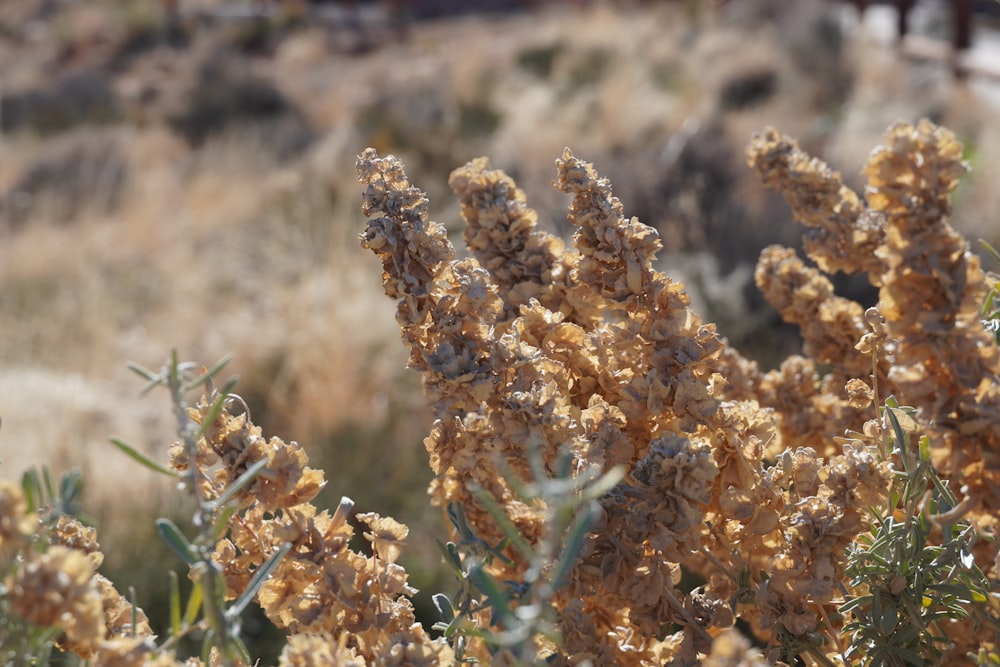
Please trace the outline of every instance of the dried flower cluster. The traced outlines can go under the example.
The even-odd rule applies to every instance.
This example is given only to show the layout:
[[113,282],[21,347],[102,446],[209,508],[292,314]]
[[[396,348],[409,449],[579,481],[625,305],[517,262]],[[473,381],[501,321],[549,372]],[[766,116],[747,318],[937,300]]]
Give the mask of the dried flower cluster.
[[[436,477],[430,492],[436,504],[461,503],[479,532],[495,541],[503,537],[474,492],[486,488],[528,541],[539,539],[544,508],[524,504],[510,484],[513,477],[528,478],[526,446],[538,446],[551,466],[559,451],[571,451],[579,474],[625,465],[626,478],[602,499],[603,517],[591,530],[568,584],[556,594],[561,643],[554,658],[559,664],[692,664],[724,650],[715,645],[738,616],[772,647],[770,658],[792,660],[808,648],[830,660],[842,653],[837,607],[843,599],[845,552],[871,524],[873,507],[890,508],[894,463],[883,451],[887,436],[874,408],[889,393],[916,409],[934,448],[934,462],[960,492],[982,530],[997,528],[997,347],[978,319],[985,283],[978,262],[947,222],[948,195],[962,171],[961,148],[950,133],[926,122],[894,126],[868,163],[867,204],[820,161],[808,157],[791,141],[770,130],[753,139],[748,159],[766,184],[782,191],[807,229],[805,248],[819,268],[810,268],[788,248],[766,248],[757,269],[757,284],[784,318],[802,328],[804,353],[763,374],[690,310],[684,288],[652,267],[660,243],[655,230],[625,216],[608,182],[567,150],[557,162],[556,188],[573,196],[568,217],[576,229],[571,247],[536,228],[536,215],[512,180],[480,157],[454,172],[449,182],[460,201],[470,258],[458,260],[442,226],[427,219],[427,202],[396,160],[367,151],[357,161],[369,223],[361,242],[382,260],[385,291],[400,302],[396,313],[413,368],[422,373],[437,419],[425,442]],[[863,271],[882,294],[877,310],[837,296],[825,273]],[[524,564],[512,550],[510,560],[492,563],[498,577],[517,580]],[[682,571],[702,579],[700,586],[681,585]],[[956,642],[953,658],[977,648]]]
[[[186,411],[191,423],[203,431],[193,454],[178,442],[170,448],[169,468],[180,473],[195,472],[200,500],[210,505],[227,493],[234,511],[224,535],[215,545],[211,560],[226,584],[220,599],[231,600],[244,593],[257,570],[282,546],[289,549],[257,592],[256,599],[272,622],[290,634],[280,665],[386,665],[413,666],[450,664],[452,650],[441,640],[432,640],[414,618],[406,572],[397,562],[408,531],[405,525],[371,512],[355,517],[370,530],[363,533],[372,548],[372,556],[353,550],[349,544],[355,529],[346,521],[354,503],[345,498],[333,516],[309,503],[325,484],[322,472],[308,467],[306,454],[297,443],[265,438],[246,415],[212,410],[216,396],[210,394]],[[11,575],[3,583],[10,608],[30,624],[60,629],[59,647],[102,665],[201,665],[195,658],[180,664],[166,645],[157,647],[145,614],[123,599],[105,578],[94,572],[103,559],[93,530],[62,514],[45,532],[37,516],[28,512],[21,488],[0,482],[0,551],[6,562],[18,561]],[[239,488],[238,480],[254,465],[263,466],[253,480]],[[210,665],[232,664],[218,651],[213,650]],[[204,577],[197,567],[191,567],[192,579]]]
[[[118,661],[139,648],[147,650],[152,646],[152,632],[145,614],[131,605],[106,578],[95,572],[103,560],[94,529],[85,526],[72,517],[61,515],[50,521],[29,509],[21,487],[0,480],[0,572],[9,572],[2,584],[6,602],[14,613],[36,626],[60,628],[56,643],[61,650],[71,651],[84,658],[98,660],[103,664],[132,664]],[[0,659],[6,661],[11,657],[0,651]]]
[[[967,167],[961,159],[963,148],[952,133],[925,120],[914,126],[900,122],[888,130],[885,144],[875,149],[865,167],[867,208],[856,205],[857,199],[825,165],[804,155],[793,142],[770,131],[754,139],[750,149],[750,163],[764,179],[785,195],[799,220],[811,227],[806,252],[820,267],[867,273],[873,285],[880,287],[878,334],[890,343],[876,379],[881,395],[894,394],[901,403],[919,408],[931,438],[935,464],[990,516],[1000,511],[1000,358],[994,337],[984,328],[979,312],[988,288],[986,276],[962,236],[948,223],[950,193]],[[789,250],[769,248],[762,256],[757,282],[789,321],[798,321],[798,308],[774,293],[803,292],[818,294],[816,312],[824,326],[802,328],[807,350],[828,350],[833,337],[844,347],[867,327],[859,306],[834,297],[823,287],[804,287],[816,283],[816,274],[790,258]],[[835,364],[834,373],[867,380],[856,359],[824,355],[815,360]],[[839,404],[826,410],[831,415],[844,408]],[[802,191],[820,193],[812,199]]]
[[[403,525],[373,513],[356,515],[371,531],[363,534],[375,552],[370,557],[349,548],[353,531],[345,511],[319,511],[310,502],[325,484],[321,471],[307,467],[307,455],[297,443],[286,443],[278,438],[265,439],[244,413],[236,416],[223,410],[206,430],[193,461],[178,444],[171,449],[171,466],[180,471],[194,464],[200,468],[207,498],[218,498],[248,467],[266,459],[265,469],[237,494],[238,519],[231,522],[229,535],[217,543],[213,560],[219,564],[226,579],[226,599],[233,599],[245,590],[254,571],[286,542],[292,547],[258,592],[258,602],[275,626],[287,630],[290,636],[281,665],[341,664],[418,665],[446,664],[451,650],[440,641],[432,641],[415,620],[408,596],[415,592],[407,583],[406,572],[396,562],[408,529]],[[211,401],[203,400],[188,412],[192,420],[201,426],[210,414]],[[330,660],[326,662],[309,647],[322,642]]]

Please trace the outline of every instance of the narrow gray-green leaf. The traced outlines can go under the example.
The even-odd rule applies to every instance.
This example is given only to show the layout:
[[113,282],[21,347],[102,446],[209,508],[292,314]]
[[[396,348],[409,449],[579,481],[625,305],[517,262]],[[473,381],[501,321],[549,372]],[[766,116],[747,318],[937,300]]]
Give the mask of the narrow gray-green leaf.
[[112,438],[111,443],[131,458],[145,467],[162,474],[176,478],[182,477],[179,473],[168,468],[150,458],[127,443],[117,438]]
[[155,524],[162,537],[173,550],[190,566],[199,562],[190,544],[177,527],[171,520],[165,518],[161,518],[156,520]]
[[979,240],[980,244],[984,247],[993,258],[996,262],[1000,263],[1000,252],[992,245],[984,239],[980,238]]
[[32,468],[24,472],[22,476],[22,489],[25,495],[29,512],[35,512],[40,508],[44,501],[42,485],[37,469]]
[[447,513],[453,526],[463,542],[475,540],[476,536],[469,525],[463,508],[461,504],[450,500],[447,507]]
[[442,593],[437,593],[432,596],[432,600],[445,623],[450,624],[455,617],[454,608],[448,596]]
[[531,559],[534,553],[531,546],[511,521],[504,510],[488,492],[477,485],[472,490],[476,497],[492,517],[505,536],[526,559]]
[[510,606],[506,595],[501,589],[496,579],[484,570],[481,564],[474,564],[469,570],[469,579],[476,588],[487,597],[495,614],[506,627],[512,627],[516,622],[516,618]]
[[143,396],[150,392],[154,388],[166,384],[166,379],[163,373],[155,373],[138,364],[130,362],[127,367],[140,376],[147,380],[147,382],[140,391],[138,395]]
[[588,502],[577,514],[567,533],[552,580],[552,586],[554,590],[558,590],[566,583],[569,573],[576,563],[580,554],[589,529],[599,516],[600,510],[596,502]]
[[136,591],[134,586],[129,586],[128,590],[129,592],[129,599],[131,607],[131,620],[130,637],[135,638],[137,635],[138,609]]
[[201,651],[201,660],[203,664],[207,665],[211,663],[211,649],[216,646],[215,635],[213,629],[207,630],[203,639]]
[[169,364],[165,374],[165,383],[169,388],[172,396],[175,401],[180,401],[183,397],[180,391],[180,382],[181,372],[179,358],[177,350],[172,349]]
[[560,452],[553,467],[555,477],[565,479],[570,478],[574,459],[572,454],[569,450],[563,449]]
[[254,479],[269,463],[269,459],[263,458],[251,466],[235,481],[216,499],[211,502],[210,506],[213,511],[218,509],[228,503],[233,497],[254,480]]
[[271,573],[277,566],[281,560],[292,548],[292,543],[286,542],[269,558],[267,562],[258,567],[246,588],[237,600],[226,612],[227,616],[232,617],[239,616],[245,608],[254,597]]
[[446,545],[439,540],[437,540],[437,544],[443,555],[447,565],[450,565],[456,576],[461,576],[461,559],[457,547],[454,543],[450,542]]
[[163,376],[152,371],[135,362],[128,362],[127,368],[147,380],[159,382]]
[[82,474],[77,468],[66,473],[61,477],[59,485],[59,498],[65,504],[70,504],[77,500],[82,490],[83,480]]
[[53,478],[51,472],[48,467],[43,467],[41,473],[47,499],[54,500],[57,498],[55,490],[56,486]]
[[213,528],[213,539],[217,541],[225,535],[229,527],[229,525],[238,508],[233,504],[223,508],[215,520],[215,524]]
[[191,381],[184,387],[184,391],[187,392],[197,388],[204,384],[207,380],[212,378],[224,368],[233,358],[233,354],[227,354],[210,368]]
[[911,465],[905,435],[898,419],[894,413],[894,408],[891,407],[886,410],[886,414],[890,422],[894,432],[896,443],[896,448],[899,452],[904,464],[904,469],[907,473],[911,473]]
[[626,468],[622,465],[617,465],[606,472],[600,477],[586,487],[583,494],[583,499],[594,500],[598,500],[609,492],[624,478]]

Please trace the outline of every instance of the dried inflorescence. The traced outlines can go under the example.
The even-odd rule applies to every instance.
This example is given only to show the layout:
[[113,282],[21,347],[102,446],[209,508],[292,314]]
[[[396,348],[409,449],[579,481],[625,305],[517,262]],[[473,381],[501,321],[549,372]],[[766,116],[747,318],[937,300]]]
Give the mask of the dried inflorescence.
[[[443,664],[452,653],[441,640],[431,640],[415,619],[409,597],[417,591],[407,584],[407,573],[397,562],[408,529],[392,519],[371,513],[356,516],[371,529],[364,534],[375,552],[370,557],[349,547],[354,530],[346,518],[352,504],[346,500],[333,516],[309,503],[325,484],[322,472],[308,467],[306,453],[297,443],[262,437],[261,430],[244,415],[221,410],[211,423],[213,397],[204,397],[187,415],[205,431],[193,455],[178,444],[171,450],[171,466],[180,471],[195,465],[207,499],[217,498],[250,467],[262,460],[268,461],[261,472],[232,498],[238,507],[238,519],[231,522],[228,536],[218,541],[213,555],[225,578],[227,599],[234,599],[246,589],[254,572],[287,542],[292,546],[256,595],[269,620],[292,635],[325,635],[341,648],[330,652],[330,664],[404,664],[408,665]],[[302,664],[302,648],[312,641],[303,639],[291,644],[284,659],[289,664]]]
[[[882,358],[876,380],[882,395],[893,394],[903,403],[920,408],[929,427],[936,465],[959,482],[990,511],[1000,509],[1000,394],[998,387],[1000,356],[994,338],[980,322],[980,307],[986,292],[986,276],[963,238],[949,225],[950,194],[967,168],[962,159],[962,147],[952,133],[925,120],[915,125],[899,122],[888,130],[885,144],[874,150],[865,168],[867,207],[859,209],[856,197],[839,184],[839,178],[819,161],[807,159],[792,141],[770,130],[753,139],[749,159],[766,183],[783,191],[800,222],[818,228],[836,227],[841,232],[823,234],[823,243],[807,245],[807,253],[824,270],[864,271],[880,290],[879,313],[884,320],[883,335],[894,344]],[[806,349],[827,349],[832,330],[843,344],[866,327],[859,307],[825,293],[814,271],[803,267],[788,250],[767,249],[758,270],[758,283],[766,285],[765,293],[788,320],[802,324]],[[805,298],[821,301],[820,307],[803,309],[788,305]],[[837,363],[835,374],[851,361],[844,355],[816,360]],[[802,318],[812,312],[820,316],[821,328]],[[854,362],[847,375],[867,379]],[[841,311],[839,327],[823,312]],[[784,381],[770,382],[778,395]],[[829,198],[835,189],[844,206]],[[829,412],[844,411],[838,403]],[[818,199],[809,194],[810,189],[821,195]]]
[[[355,530],[347,520],[354,503],[345,498],[333,516],[309,503],[325,484],[322,473],[307,466],[307,455],[297,443],[265,438],[245,414],[233,415],[227,407],[239,399],[224,400],[212,393],[184,412],[194,431],[203,435],[170,447],[170,464],[194,489],[202,506],[210,507],[224,499],[236,510],[212,553],[211,568],[219,571],[222,598],[233,600],[245,592],[255,574],[279,549],[289,548],[254,596],[270,619],[293,636],[282,659],[283,664],[365,665],[449,665],[452,651],[443,640],[431,639],[414,617],[406,571],[397,563],[408,531],[405,525],[374,513],[357,515],[372,550],[372,556],[351,549],[350,542]],[[157,647],[146,615],[124,599],[107,579],[95,572],[103,557],[94,530],[63,514],[45,523],[28,511],[21,489],[5,483],[0,484],[0,547],[5,555],[18,559],[3,584],[6,604],[23,619],[37,626],[61,628],[59,647],[102,665],[176,665],[172,651]],[[210,665],[243,664],[214,650]],[[191,577],[202,580],[207,574],[192,565]],[[317,641],[328,649],[314,651]],[[31,548],[34,543],[44,543],[45,549]]]
[[34,513],[29,513],[26,499],[20,488],[11,482],[4,480],[0,480],[0,564],[9,563],[19,551],[29,544],[37,529],[38,519]]
[[885,217],[876,209],[867,207],[858,195],[843,184],[839,175],[818,159],[810,156],[800,149],[794,140],[769,128],[754,137],[748,150],[748,163],[757,171],[764,185],[780,190],[784,194],[798,221],[808,228],[803,239],[806,252],[826,274],[842,271],[846,273],[866,272],[873,285],[878,286],[885,269],[885,260],[876,252],[886,241]]
[[126,600],[109,580],[96,572],[103,560],[95,530],[71,516],[61,514],[48,521],[40,520],[38,513],[28,511],[27,502],[21,489],[8,482],[0,482],[0,570],[9,572],[2,584],[10,609],[22,619],[37,626],[60,629],[56,644],[60,649],[103,664],[113,664],[127,653],[146,654],[152,649],[152,631],[145,613]]
[[[831,375],[821,381],[809,360],[798,361],[795,373],[783,364],[780,374],[763,380],[764,403],[775,407],[780,423],[793,433],[814,434],[817,413],[839,424],[851,410],[869,410],[871,403],[891,394],[902,404],[915,407],[927,433],[935,466],[961,490],[962,505],[982,531],[995,531],[1000,500],[1000,396],[998,385],[1000,357],[994,336],[982,325],[980,309],[987,290],[987,279],[964,239],[949,225],[950,194],[967,167],[962,160],[962,147],[951,132],[924,120],[915,125],[899,122],[888,130],[885,143],[873,151],[863,171],[868,181],[864,208],[823,163],[805,157],[793,141],[770,130],[754,138],[748,158],[765,182],[783,192],[801,223],[827,231],[806,244],[807,253],[825,271],[865,272],[879,291],[879,305],[858,318],[862,308],[827,293],[823,279],[784,249],[766,249],[758,269],[758,283],[787,320],[801,324],[807,350],[830,350],[831,329],[843,348],[853,335],[859,340],[855,348],[873,365],[863,373],[860,360],[845,354],[817,360],[835,364]],[[872,422],[837,443],[871,443],[879,440],[879,426]],[[981,565],[995,576],[994,547],[981,556]],[[804,299],[819,302],[815,310],[794,305]],[[975,647],[958,643],[952,653],[957,656]],[[802,316],[810,313],[825,325],[819,328]],[[841,394],[829,383],[840,373]],[[825,312],[844,312],[835,322]]]
[[948,224],[950,194],[967,168],[962,159],[962,147],[951,132],[923,120],[917,127],[899,124],[889,130],[886,145],[874,152],[865,168],[870,206],[884,215],[887,221],[887,242],[880,252],[887,264],[880,300],[887,334],[899,341],[890,376],[904,402],[924,408],[936,454],[936,462],[944,472],[955,477],[992,512],[1000,508],[1000,351],[980,320],[980,307],[986,292],[985,275],[965,240]]
[[[494,542],[502,536],[471,493],[472,483],[489,490],[527,539],[538,540],[543,512],[525,507],[511,491],[504,475],[527,472],[525,442],[536,442],[548,462],[561,447],[574,453],[579,471],[606,471],[616,464],[627,467],[626,479],[602,500],[603,520],[594,528],[568,586],[557,595],[565,660],[621,664],[654,664],[710,651],[712,633],[734,623],[730,599],[740,591],[736,573],[762,570],[776,576],[749,617],[765,636],[776,624],[794,635],[819,626],[822,606],[832,600],[843,549],[868,522],[825,482],[846,465],[841,459],[825,460],[806,448],[784,472],[799,481],[810,468],[814,483],[781,486],[778,469],[766,469],[765,452],[804,431],[777,428],[772,409],[751,398],[766,381],[691,311],[684,287],[652,268],[659,241],[655,230],[625,216],[607,181],[567,150],[557,162],[556,187],[573,195],[568,219],[576,228],[573,248],[565,248],[534,228],[534,217],[510,179],[480,159],[454,172],[451,182],[461,199],[467,241],[477,259],[451,261],[451,248],[435,253],[440,265],[407,282],[413,292],[400,294],[398,278],[418,259],[395,256],[400,243],[380,239],[405,239],[414,252],[437,243],[439,228],[406,202],[420,201],[396,160],[367,151],[358,159],[359,179],[367,186],[365,212],[378,212],[361,241],[383,258],[387,295],[401,298],[400,312],[416,313],[409,304],[420,295],[422,317],[399,317],[411,354],[411,365],[423,373],[438,417],[426,442],[436,479],[431,490],[438,503],[461,501],[477,530]],[[828,344],[828,355],[857,354],[856,367],[865,370],[872,362],[852,349],[864,331],[861,311],[830,315],[848,332]],[[686,593],[677,587],[682,566],[705,575],[707,585]],[[468,361],[463,371],[444,374],[433,362],[444,350]],[[659,629],[671,623],[683,629],[664,638]],[[887,489],[886,470],[879,469],[879,489]],[[548,271],[539,268],[540,257],[551,263]],[[467,308],[455,312],[463,294]],[[828,512],[821,520],[810,508]],[[505,577],[514,572],[495,565]]]
[[17,569],[10,582],[8,598],[13,609],[24,618],[40,626],[63,628],[70,643],[92,640],[105,634],[101,595],[94,577],[96,566],[83,552],[57,545],[51,547],[38,557],[23,561]]
[[[567,219],[576,229],[571,247],[536,229],[536,216],[512,180],[481,157],[454,172],[450,184],[459,197],[472,259],[459,261],[397,160],[367,151],[357,160],[370,222],[361,242],[382,258],[386,294],[400,300],[398,317],[414,368],[423,374],[437,418],[426,444],[435,474],[431,492],[436,503],[460,502],[472,523],[491,543],[503,536],[472,494],[473,486],[488,490],[530,543],[542,534],[543,509],[525,506],[509,486],[510,474],[526,476],[526,443],[534,443],[549,464],[561,448],[573,454],[579,474],[625,466],[625,479],[601,500],[603,517],[592,530],[567,586],[555,595],[562,641],[555,661],[630,664],[686,663],[729,651],[711,639],[742,616],[760,637],[782,644],[777,656],[796,655],[790,646],[815,646],[815,632],[835,638],[838,630],[830,614],[841,594],[846,551],[871,522],[869,508],[888,506],[892,469],[881,453],[885,435],[872,407],[891,393],[934,418],[939,451],[951,452],[947,429],[965,434],[986,426],[976,445],[943,467],[989,506],[986,484],[971,480],[972,470],[995,472],[995,349],[983,337],[974,306],[982,295],[978,265],[942,222],[960,154],[945,132],[926,124],[891,128],[888,148],[875,152],[869,166],[869,204],[843,185],[838,175],[772,130],[754,138],[748,155],[765,182],[785,193],[807,231],[805,248],[820,270],[808,267],[790,250],[771,246],[762,253],[756,280],[770,302],[803,332],[805,352],[763,375],[690,310],[685,289],[652,267],[660,242],[654,229],[626,217],[607,180],[566,150],[557,162],[555,187],[573,196]],[[864,272],[883,293],[879,310],[837,296],[824,272]],[[678,587],[682,569],[699,574],[706,583],[692,590]],[[945,329],[964,340],[926,356]],[[515,564],[493,563],[497,575],[518,577]],[[919,289],[930,289],[932,306],[922,309]]]
[[450,176],[449,185],[458,197],[465,225],[464,238],[466,245],[484,268],[488,270],[500,290],[507,295],[503,320],[508,321],[516,317],[521,306],[527,306],[533,298],[549,310],[557,312],[566,307],[566,281],[568,269],[564,262],[564,244],[561,238],[537,230],[537,213],[526,205],[525,195],[504,172],[492,169],[488,158],[479,158],[456,170]]

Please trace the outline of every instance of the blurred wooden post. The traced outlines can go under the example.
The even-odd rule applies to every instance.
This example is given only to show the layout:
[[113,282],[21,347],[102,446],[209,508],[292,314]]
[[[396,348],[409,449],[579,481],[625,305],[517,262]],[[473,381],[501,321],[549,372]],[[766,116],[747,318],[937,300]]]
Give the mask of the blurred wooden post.
[[953,74],[957,79],[964,79],[969,74],[963,66],[962,61],[963,54],[970,49],[972,44],[972,18],[973,0],[952,0],[952,47],[951,62]]
[[182,33],[181,26],[181,20],[179,4],[179,0],[162,0],[162,6],[164,14],[164,32],[168,42],[173,44],[180,39]]
[[952,0],[953,34],[953,46],[958,51],[968,50],[972,44],[972,20],[973,0]]
[[170,30],[179,23],[179,5],[178,0],[162,0],[162,5],[167,29]]
[[909,13],[915,4],[915,0],[895,0],[897,12],[897,35],[900,41],[907,35],[909,26]]

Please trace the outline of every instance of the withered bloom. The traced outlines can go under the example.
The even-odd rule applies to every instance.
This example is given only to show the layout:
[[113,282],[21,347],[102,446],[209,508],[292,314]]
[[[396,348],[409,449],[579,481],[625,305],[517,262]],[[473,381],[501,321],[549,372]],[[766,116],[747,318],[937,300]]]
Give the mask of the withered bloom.
[[[369,523],[377,557],[361,554],[349,548],[353,530],[346,518],[354,504],[346,498],[333,516],[309,503],[325,484],[323,473],[308,466],[308,458],[302,446],[273,437],[267,440],[245,414],[234,415],[222,409],[199,442],[193,463],[178,446],[173,449],[172,466],[182,470],[194,464],[208,499],[218,497],[252,465],[267,461],[260,473],[233,497],[239,511],[227,534],[217,542],[213,555],[226,580],[226,599],[235,599],[247,588],[255,572],[286,542],[292,547],[258,591],[257,600],[269,619],[294,637],[282,658],[283,664],[391,664],[403,646],[420,646],[419,655],[432,655],[444,665],[452,654],[443,640],[431,640],[415,621],[410,597],[417,591],[408,585],[406,571],[396,563],[408,528],[392,519],[373,514],[359,515]],[[209,417],[214,396],[206,396],[188,411],[190,419],[200,425]],[[333,645],[318,651],[309,649],[328,639]]]
[[63,628],[70,643],[94,642],[104,638],[106,630],[101,592],[94,577],[96,565],[84,552],[55,544],[41,554],[35,554],[20,563],[7,585],[7,596],[12,608],[25,619],[40,626]]

